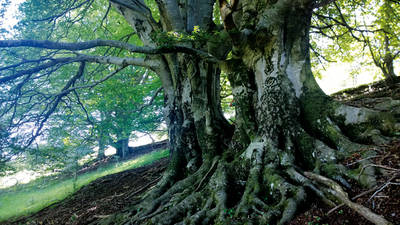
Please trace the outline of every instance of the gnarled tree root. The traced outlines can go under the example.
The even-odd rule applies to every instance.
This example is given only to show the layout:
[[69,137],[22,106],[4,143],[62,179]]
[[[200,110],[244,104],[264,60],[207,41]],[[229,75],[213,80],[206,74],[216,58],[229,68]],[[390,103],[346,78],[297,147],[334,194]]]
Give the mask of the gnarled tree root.
[[343,190],[341,186],[332,180],[323,176],[314,173],[308,172],[303,173],[309,178],[327,186],[329,186],[328,187],[327,191],[334,196],[339,200],[349,207],[354,210],[361,215],[371,222],[378,225],[392,225],[392,223],[386,220],[383,216],[375,214],[369,209],[359,204],[352,202],[348,197],[347,193]]
[[[365,185],[374,185],[376,172],[369,159],[373,159],[375,152],[367,150],[363,152],[365,159],[358,162],[358,168],[351,170],[338,162],[361,148],[367,149],[369,146],[357,143],[347,136],[337,124],[341,122],[331,114],[332,120],[326,115],[312,121],[308,121],[309,124],[314,123],[310,128],[294,121],[290,129],[268,135],[249,138],[250,142],[245,149],[238,150],[225,149],[221,152],[230,151],[231,159],[225,158],[222,154],[204,160],[197,171],[180,180],[173,180],[163,179],[155,189],[145,196],[144,200],[123,224],[272,224],[286,224],[294,217],[299,204],[306,200],[308,191],[312,191],[327,204],[333,207],[337,205],[329,198],[334,196],[335,200],[342,202],[375,224],[391,224],[388,220],[366,208],[349,200],[345,192],[340,185],[350,188],[350,179]],[[348,111],[341,111],[345,118]],[[364,116],[358,122],[365,123]]]

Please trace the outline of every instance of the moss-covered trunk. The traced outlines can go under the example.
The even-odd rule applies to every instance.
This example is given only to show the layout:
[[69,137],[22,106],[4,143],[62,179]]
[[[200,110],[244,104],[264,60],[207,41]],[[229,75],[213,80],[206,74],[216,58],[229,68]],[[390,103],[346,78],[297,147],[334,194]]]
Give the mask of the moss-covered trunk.
[[[340,164],[338,160],[362,145],[351,141],[349,137],[363,140],[362,136],[373,121],[382,121],[378,114],[372,111],[345,106],[335,102],[321,91],[314,79],[310,67],[308,34],[313,2],[308,0],[243,1],[219,1],[220,11],[229,39],[224,40],[230,44],[230,58],[218,64],[195,56],[181,53],[159,56],[160,63],[155,70],[162,80],[166,99],[165,111],[170,138],[171,154],[171,164],[163,179],[129,215],[130,223],[138,224],[285,224],[294,216],[298,205],[306,199],[308,192],[313,191],[327,203],[332,204],[322,190],[304,171],[311,171],[332,178],[344,185],[348,185],[347,180],[352,179],[373,185],[373,168],[366,169],[359,177]],[[196,22],[180,15],[190,16],[189,11],[168,11],[168,7],[173,7],[166,1],[159,1],[162,29],[167,31],[185,29],[189,33]],[[220,108],[219,81],[221,69],[227,73],[231,84],[236,105],[236,119],[233,127],[224,118]],[[214,28],[210,26],[212,3],[199,3],[200,11],[209,12],[207,21],[204,16],[197,22],[204,31],[212,32]],[[191,46],[221,57],[226,56],[223,48],[198,43]]]

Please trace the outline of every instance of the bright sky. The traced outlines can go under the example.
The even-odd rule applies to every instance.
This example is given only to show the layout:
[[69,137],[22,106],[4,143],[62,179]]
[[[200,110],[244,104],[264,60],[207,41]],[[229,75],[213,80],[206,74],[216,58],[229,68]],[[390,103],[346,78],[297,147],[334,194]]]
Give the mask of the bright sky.
[[[16,25],[17,21],[16,17],[15,16],[17,12],[19,4],[20,4],[26,0],[12,0],[10,4],[10,5],[5,13],[4,17],[2,20],[0,17],[0,20],[4,26],[1,26],[9,31],[11,31],[13,26]],[[2,1],[3,0],[0,0],[0,4]]]
[[354,64],[346,63],[341,62],[339,63],[333,64],[326,68],[326,71],[322,71],[323,79],[316,79],[322,90],[328,94],[331,94],[347,88],[355,87],[375,81],[378,79],[381,79],[381,77],[374,78],[374,74],[380,74],[377,68],[373,67],[365,68],[361,69],[358,74],[353,77],[350,75],[353,69]]

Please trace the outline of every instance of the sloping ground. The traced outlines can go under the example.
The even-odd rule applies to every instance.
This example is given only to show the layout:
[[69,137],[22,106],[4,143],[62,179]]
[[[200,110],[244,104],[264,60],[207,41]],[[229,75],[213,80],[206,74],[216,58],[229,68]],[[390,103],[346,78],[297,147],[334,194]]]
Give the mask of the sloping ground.
[[18,224],[44,224],[49,225],[68,224],[75,225],[82,224],[87,224],[94,220],[107,217],[108,215],[119,212],[136,201],[136,197],[157,183],[166,167],[168,159],[163,159],[150,165],[126,171],[116,174],[109,175],[99,179],[84,187],[68,198],[61,202],[46,208],[35,214],[29,217],[26,217],[14,222],[1,223],[1,225]]
[[389,86],[385,85],[383,81],[372,84],[359,86],[358,88],[344,90],[330,95],[337,100],[353,106],[360,107],[365,107],[381,111],[387,111],[392,112],[398,115],[400,114],[400,83],[394,84],[393,86]]
[[[127,156],[122,160],[124,161],[128,161],[126,160],[137,158],[140,156],[142,156],[150,153],[156,151],[169,148],[169,140],[167,139],[161,141],[152,143],[145,145],[134,147],[128,147],[129,152]],[[120,161],[119,159],[112,157],[106,157],[106,158],[92,162],[91,162],[87,165],[83,165],[78,172],[78,174],[81,174],[86,173],[90,171],[95,170],[100,167],[102,167],[113,162]]]
[[[65,201],[47,208],[32,216],[9,224],[88,224],[94,221],[122,211],[137,201],[139,196],[157,183],[166,167],[167,158],[151,165],[104,177],[83,188]],[[350,199],[369,208],[376,213],[380,214],[395,224],[400,224],[400,140],[394,140],[389,143],[373,147],[377,154],[372,163],[380,172],[378,179],[378,186],[373,189],[362,189],[355,184],[351,184],[351,188],[346,190],[349,194]],[[336,94],[332,97],[355,106],[362,106],[377,109],[383,111],[391,111],[400,114],[400,101],[400,86],[388,88],[381,83],[373,85],[361,87]],[[321,202],[310,202],[305,202],[302,212],[289,224],[294,225],[346,225],[367,225],[372,224],[352,210],[344,206],[333,209],[326,206]],[[343,163],[350,167],[354,166],[362,160],[360,154],[354,154]]]
[[330,96],[340,101],[348,102],[357,101],[362,99],[375,98],[386,97],[390,97],[394,99],[400,99],[400,83],[393,84],[392,86],[388,86],[385,82],[382,81],[363,85],[355,88],[347,89],[335,93]]

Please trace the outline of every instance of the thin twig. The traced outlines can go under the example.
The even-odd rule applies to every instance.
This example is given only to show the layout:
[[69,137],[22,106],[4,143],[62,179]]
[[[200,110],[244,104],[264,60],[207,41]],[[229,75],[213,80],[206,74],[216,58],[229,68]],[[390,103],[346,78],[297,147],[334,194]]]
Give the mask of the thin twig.
[[346,166],[350,166],[361,162],[367,160],[374,158],[380,157],[378,156],[371,156],[369,157],[355,161],[355,162],[347,164]]
[[386,182],[388,183],[386,183],[379,188],[368,200],[369,201],[372,199],[379,193],[388,186],[391,185],[400,185],[400,183]]
[[398,169],[382,165],[374,164],[370,164],[363,166],[363,167],[360,171],[359,176],[358,174],[358,179],[360,179],[360,177],[366,168],[371,167],[375,167],[382,168],[388,170],[392,170],[390,171],[396,172],[400,171],[400,169]]

